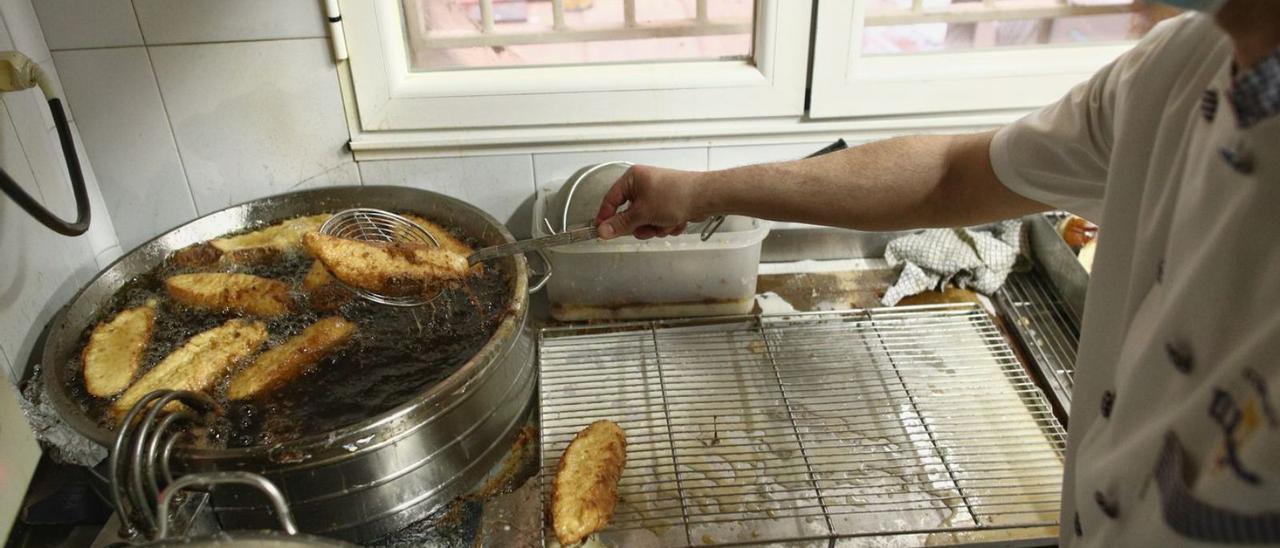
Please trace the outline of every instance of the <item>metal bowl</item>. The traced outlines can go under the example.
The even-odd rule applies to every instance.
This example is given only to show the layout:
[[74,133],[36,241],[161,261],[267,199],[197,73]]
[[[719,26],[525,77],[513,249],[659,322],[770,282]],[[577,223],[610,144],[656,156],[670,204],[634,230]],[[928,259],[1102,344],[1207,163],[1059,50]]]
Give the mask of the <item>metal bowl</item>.
[[570,228],[593,221],[605,196],[615,183],[633,164],[629,162],[616,161],[586,166],[580,169],[564,183],[559,191],[550,202],[543,223],[551,233],[564,231]]
[[[302,531],[360,542],[385,535],[418,520],[469,489],[502,457],[532,408],[535,375],[533,338],[527,327],[528,266],[523,256],[514,256],[491,263],[509,274],[508,312],[489,341],[455,373],[392,410],[328,432],[268,446],[217,450],[178,449],[172,466],[184,472],[236,470],[260,473],[281,488]],[[493,217],[462,201],[428,191],[404,187],[366,186],[325,188],[270,197],[227,208],[186,223],[130,251],[91,280],[52,321],[46,341],[40,350],[48,395],[64,420],[78,432],[108,448],[114,436],[84,413],[68,394],[69,364],[79,349],[81,335],[92,325],[119,287],[160,264],[171,252],[242,228],[299,216],[358,207],[370,207],[419,213],[474,237],[486,246],[515,241],[506,228]],[[223,526],[234,529],[263,529],[275,526],[270,510],[255,492],[231,487],[217,491],[212,502]]]

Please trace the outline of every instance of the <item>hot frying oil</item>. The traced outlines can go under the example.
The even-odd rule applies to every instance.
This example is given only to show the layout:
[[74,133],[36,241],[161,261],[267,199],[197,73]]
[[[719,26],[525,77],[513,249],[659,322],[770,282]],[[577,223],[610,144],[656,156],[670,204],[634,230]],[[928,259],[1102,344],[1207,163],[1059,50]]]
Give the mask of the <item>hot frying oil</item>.
[[[228,402],[224,393],[231,376],[247,364],[239,364],[214,387],[211,394],[224,405],[225,413],[213,427],[218,443],[231,447],[265,445],[331,431],[389,410],[421,394],[457,370],[488,341],[508,310],[509,274],[491,266],[459,288],[445,291],[423,307],[405,308],[381,305],[355,298],[333,312],[312,311],[299,287],[313,260],[302,251],[285,254],[271,263],[255,265],[216,264],[202,268],[183,267],[169,261],[125,284],[114,296],[94,325],[154,297],[160,302],[152,337],[138,375],[143,374],[193,336],[237,316],[233,313],[216,313],[188,308],[167,298],[163,281],[172,275],[200,271],[240,272],[283,281],[293,286],[294,312],[275,318],[264,318],[271,336],[262,351],[278,345],[325,316],[339,314],[358,325],[357,334],[341,348],[292,381],[254,400]],[[69,392],[88,414],[112,430],[116,426],[110,412],[110,399],[95,398],[85,392],[79,353],[70,361]],[[86,344],[92,325],[81,337],[81,345]]]

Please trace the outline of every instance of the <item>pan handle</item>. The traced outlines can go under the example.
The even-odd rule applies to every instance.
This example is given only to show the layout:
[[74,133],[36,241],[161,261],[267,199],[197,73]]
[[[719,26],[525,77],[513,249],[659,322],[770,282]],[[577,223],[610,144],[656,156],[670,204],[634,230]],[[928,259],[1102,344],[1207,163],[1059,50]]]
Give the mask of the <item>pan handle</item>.
[[205,487],[226,484],[241,484],[256,488],[268,498],[284,531],[290,535],[298,535],[298,529],[283,495],[275,484],[263,476],[248,472],[231,471],[192,474],[181,477],[165,488],[161,496],[157,513],[158,529],[157,540],[166,539],[169,533],[169,509],[173,500],[178,493],[190,487]]

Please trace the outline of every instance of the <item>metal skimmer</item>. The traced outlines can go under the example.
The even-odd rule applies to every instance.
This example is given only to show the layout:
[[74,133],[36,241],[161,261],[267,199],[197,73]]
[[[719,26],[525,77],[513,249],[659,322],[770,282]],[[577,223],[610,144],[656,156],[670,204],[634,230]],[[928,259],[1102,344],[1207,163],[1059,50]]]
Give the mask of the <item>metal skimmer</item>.
[[725,545],[793,540],[826,547],[841,539],[882,540],[901,545],[1027,541],[1056,538],[1066,432],[989,316],[971,303],[898,308],[549,328],[540,333],[541,476],[545,505],[560,456],[576,432],[594,420],[613,419],[628,432],[627,466],[620,483],[621,503],[603,539],[630,546]]
[[[433,235],[413,221],[403,216],[379,209],[365,208],[353,208],[337,212],[320,227],[319,232],[331,236],[360,241],[388,243],[392,242],[430,244],[438,247],[439,243]],[[427,298],[418,296],[400,297],[386,295],[351,286],[345,286],[362,298],[378,303],[394,306],[408,307],[421,306],[433,299],[435,295]]]

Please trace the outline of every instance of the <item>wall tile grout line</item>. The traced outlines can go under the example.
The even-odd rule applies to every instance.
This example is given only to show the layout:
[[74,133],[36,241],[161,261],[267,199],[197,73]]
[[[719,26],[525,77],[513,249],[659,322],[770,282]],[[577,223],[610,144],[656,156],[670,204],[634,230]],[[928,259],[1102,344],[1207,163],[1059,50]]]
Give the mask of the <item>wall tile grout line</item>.
[[184,186],[188,191],[188,195],[196,219],[202,214],[194,196],[194,192],[191,186],[181,147],[177,141],[176,134],[168,107],[165,99],[163,90],[158,81],[158,75],[151,54],[150,47],[147,42],[147,37],[143,31],[135,0],[130,0],[129,4],[139,28],[139,35],[142,42],[142,47],[146,56],[157,91],[164,114],[166,124],[170,130],[170,134],[182,174]]
[[19,375],[15,372],[12,364],[13,362],[8,358],[3,346],[0,346],[0,361],[2,361],[4,365],[11,382],[16,386],[20,380]]
[[[31,175],[31,179],[35,187],[35,193],[40,199],[41,203],[47,204],[38,180],[35,174],[35,169],[31,164],[31,160],[21,137],[21,133],[17,127],[13,119],[12,113],[9,112],[10,108],[7,103],[4,103],[5,114],[11,128],[13,129],[18,145],[27,164],[27,170]],[[2,26],[6,36],[12,37],[13,35],[9,28],[8,21],[4,18],[0,16],[0,26]],[[16,49],[16,44],[12,46]]]
[[[13,130],[18,145],[27,164],[27,172],[31,174],[31,180],[35,188],[34,194],[39,198],[41,203],[49,207],[38,179],[35,173],[35,167],[31,165],[32,163],[30,155],[26,152],[26,146],[21,138],[21,134],[14,121],[9,106],[4,104],[5,115],[8,120],[9,125]],[[30,193],[32,189],[24,189]]]
[[[142,44],[82,47],[50,49],[51,52],[69,52],[91,50],[119,49],[139,47],[161,47],[207,45],[266,42],[297,41],[327,39],[327,36],[311,36],[241,39],[215,40],[184,42],[171,42],[151,44],[147,42],[144,35]],[[135,9],[135,18],[138,16]]]

